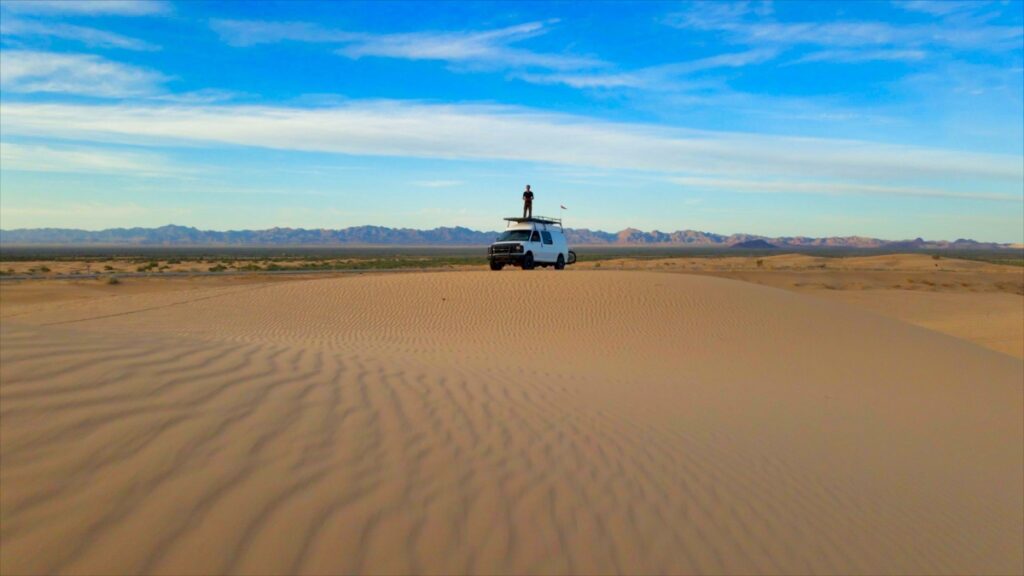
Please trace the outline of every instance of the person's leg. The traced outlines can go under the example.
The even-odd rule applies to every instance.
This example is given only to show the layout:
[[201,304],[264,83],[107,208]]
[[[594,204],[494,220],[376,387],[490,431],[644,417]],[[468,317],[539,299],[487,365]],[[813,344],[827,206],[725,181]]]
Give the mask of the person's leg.
[[523,218],[527,218],[527,212],[529,209],[529,204],[524,203],[523,212]]

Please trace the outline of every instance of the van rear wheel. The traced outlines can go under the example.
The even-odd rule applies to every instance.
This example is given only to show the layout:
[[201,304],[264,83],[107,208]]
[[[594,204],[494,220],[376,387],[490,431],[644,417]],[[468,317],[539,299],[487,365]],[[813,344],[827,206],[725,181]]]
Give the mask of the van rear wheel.
[[565,260],[563,255],[559,253],[557,260],[555,264],[555,269],[558,270],[563,270],[565,267]]

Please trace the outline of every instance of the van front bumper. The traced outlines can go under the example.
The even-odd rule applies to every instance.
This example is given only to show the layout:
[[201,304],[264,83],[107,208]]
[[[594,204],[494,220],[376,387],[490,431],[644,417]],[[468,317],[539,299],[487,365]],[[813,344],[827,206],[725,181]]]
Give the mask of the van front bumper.
[[505,264],[521,265],[524,259],[524,254],[520,253],[514,253],[510,254],[493,254],[489,256],[489,260],[494,263]]

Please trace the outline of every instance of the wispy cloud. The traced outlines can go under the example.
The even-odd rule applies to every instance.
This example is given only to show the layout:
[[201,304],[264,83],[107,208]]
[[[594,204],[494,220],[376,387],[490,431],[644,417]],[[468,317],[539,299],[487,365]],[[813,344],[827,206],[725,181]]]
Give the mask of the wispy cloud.
[[[686,10],[672,14],[665,20],[668,24],[682,29],[718,33],[733,43],[762,46],[767,45],[781,47],[801,45],[840,48],[868,48],[915,49],[929,46],[972,51],[1002,51],[1018,49],[1024,30],[1019,26],[989,24],[980,19],[950,19],[940,23],[902,24],[874,21],[782,22],[760,16],[746,3],[722,3],[700,2]],[[916,8],[937,12],[933,5],[915,4]],[[952,9],[941,13],[950,14],[956,11]]]
[[124,152],[77,146],[69,146],[57,147],[45,145],[0,142],[0,163],[5,171],[86,173],[101,173],[121,175],[157,176],[182,173],[181,169],[172,169],[162,156],[150,153]]
[[7,17],[0,20],[0,36],[13,37],[41,37],[56,38],[80,42],[90,47],[103,48],[112,48],[143,51],[159,50],[159,47],[145,41],[93,28],[56,22],[44,22],[11,17]]
[[552,21],[526,23],[497,29],[477,31],[430,31],[409,33],[377,34],[331,29],[304,22],[277,22],[226,20],[211,20],[211,27],[229,44],[239,47],[286,41],[337,44],[336,53],[349,58],[377,57],[413,60],[433,60],[454,64],[493,68],[535,68],[557,70],[568,70],[601,66],[603,62],[590,57],[538,52],[511,46],[518,42],[546,33]]
[[702,72],[727,68],[738,68],[763,63],[772,59],[778,54],[778,50],[770,48],[758,48],[741,52],[719,54],[700,59],[641,68],[629,71],[614,72],[594,71],[579,73],[518,73],[513,76],[528,82],[542,84],[564,84],[574,88],[586,89],[625,88],[638,88],[656,90],[676,90],[695,87],[693,82],[680,82],[683,78]]
[[936,16],[947,16],[959,13],[972,12],[985,7],[985,3],[977,0],[966,0],[962,1],[954,0],[901,0],[892,2],[893,5],[904,10],[912,12],[919,12]]
[[465,63],[504,68],[525,68],[532,67],[557,70],[570,70],[600,66],[602,62],[592,58],[559,54],[541,53],[514,47],[509,45],[547,32],[545,22],[534,22],[493,30],[474,32],[429,32],[402,34],[391,34],[368,37],[338,50],[340,54],[353,58],[369,56],[418,60],[434,60],[452,63]]
[[865,50],[841,49],[833,49],[811,52],[789,63],[794,64],[816,62],[851,63],[857,63],[879,61],[896,61],[909,62],[923,60],[927,55],[926,51],[913,49],[895,49]]
[[168,2],[161,0],[13,0],[0,2],[0,8],[6,11],[33,14],[84,16],[147,16],[167,14],[172,11],[171,6]]
[[187,105],[201,105],[227,102],[248,96],[252,96],[252,94],[243,92],[210,88],[206,88],[192,91],[171,93],[167,92],[155,94],[149,97],[150,100]]
[[157,92],[167,77],[157,72],[108,60],[96,55],[16,50],[0,50],[0,67],[4,71],[0,78],[0,87],[7,91],[22,93],[60,93],[112,98],[147,95]]
[[357,40],[361,35],[351,32],[324,28],[318,25],[304,22],[280,22],[218,19],[210,20],[211,27],[222,40],[232,46],[241,47],[284,42],[329,43],[343,43]]
[[5,103],[2,121],[3,134],[153,145],[246,146],[276,149],[362,155],[471,160],[503,160],[610,169],[624,169],[670,174],[749,178],[822,178],[865,183],[883,180],[888,184],[970,177],[1012,194],[1019,190],[1024,170],[1017,156],[952,151],[847,140],[784,137],[737,133],[670,130],[648,125],[604,122],[578,116],[557,115],[516,108],[376,102],[323,109],[240,106],[170,106],[37,104]]
[[595,72],[573,73],[551,73],[519,72],[511,75],[511,77],[531,83],[548,85],[561,84],[574,88],[583,89],[643,88],[650,85],[651,78],[647,75],[640,72]]

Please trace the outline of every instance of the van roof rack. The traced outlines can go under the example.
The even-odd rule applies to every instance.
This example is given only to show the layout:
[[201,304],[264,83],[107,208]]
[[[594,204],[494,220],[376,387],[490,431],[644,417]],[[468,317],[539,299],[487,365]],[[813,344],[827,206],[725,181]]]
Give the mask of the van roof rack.
[[520,223],[529,222],[547,224],[556,224],[562,227],[562,220],[560,219],[540,216],[526,218],[518,217],[507,217],[503,219],[506,221]]

